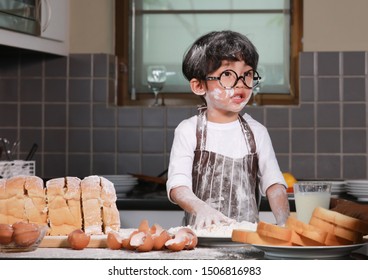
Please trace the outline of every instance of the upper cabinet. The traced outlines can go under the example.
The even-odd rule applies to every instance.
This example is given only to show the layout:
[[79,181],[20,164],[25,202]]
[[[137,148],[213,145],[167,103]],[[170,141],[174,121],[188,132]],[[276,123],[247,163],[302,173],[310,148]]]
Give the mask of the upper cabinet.
[[41,26],[41,37],[62,42],[66,40],[68,32],[68,22],[69,8],[66,1],[54,0],[42,0],[41,11],[42,9]]
[[[43,52],[60,55],[67,55],[69,51],[69,0],[16,0],[5,0],[7,1],[0,0],[0,44],[13,47]],[[33,16],[37,17],[34,21],[38,26],[30,30],[25,30],[21,27],[28,24],[22,22],[27,17],[31,22]],[[21,10],[23,14],[18,14]],[[10,4],[12,2],[15,4]]]

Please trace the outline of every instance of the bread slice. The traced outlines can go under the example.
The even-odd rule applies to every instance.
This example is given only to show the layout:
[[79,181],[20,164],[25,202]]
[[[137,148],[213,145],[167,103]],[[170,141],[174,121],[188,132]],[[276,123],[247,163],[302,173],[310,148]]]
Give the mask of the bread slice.
[[284,246],[292,246],[292,245],[291,241],[286,241],[266,236],[263,236],[258,233],[260,232],[249,231],[241,229],[234,229],[232,232],[232,241],[237,242],[252,244],[259,245],[263,245]]
[[102,209],[101,192],[100,177],[95,175],[90,176],[86,177],[81,181],[82,201],[82,208],[84,225],[84,229],[85,233],[90,234],[103,234],[102,225]]
[[368,234],[368,223],[363,222],[363,221],[343,214],[330,210],[321,207],[317,207],[313,212],[312,216],[313,216],[328,222],[352,231],[356,231],[361,233],[365,235]]
[[350,245],[354,244],[354,242],[337,236],[331,233],[328,233],[328,234],[325,241],[325,245],[328,246],[335,246]]
[[46,196],[45,192],[44,183],[42,179],[36,176],[27,176],[26,178],[24,187],[25,191],[25,213],[28,222],[37,224],[42,225],[47,225],[47,213]]
[[303,245],[308,246],[323,246],[326,239],[328,232],[324,231],[319,228],[309,224],[307,224],[295,218],[296,217],[289,216],[286,222],[286,227],[291,229],[301,236],[301,238]]
[[46,182],[46,193],[48,205],[48,215],[50,230],[49,234],[53,236],[62,235],[67,235],[74,230],[81,228],[81,221],[79,217],[70,209],[69,205],[74,199],[68,192],[66,182],[66,178],[55,178]]
[[82,229],[83,226],[82,221],[82,216],[81,195],[81,181],[82,180],[77,177],[71,177],[67,176],[65,181],[66,187],[66,191],[64,196],[67,201],[70,213],[73,216],[74,220],[74,226],[78,229]]
[[27,219],[24,209],[25,207],[24,187],[26,179],[26,176],[15,176],[6,180],[5,187],[5,191],[7,195],[6,204],[7,214],[8,220],[8,224],[12,224],[19,221],[26,221]]
[[7,209],[6,204],[7,206],[7,198],[8,198],[5,187],[6,183],[6,179],[0,179],[0,224],[8,224]]
[[116,203],[117,198],[115,189],[114,184],[110,181],[103,177],[100,177],[101,191],[102,209],[103,231],[106,234],[112,231],[119,231],[120,227],[120,219],[119,212],[117,208]]
[[340,238],[348,240],[354,243],[358,243],[362,242],[363,235],[361,233],[338,226],[334,224],[321,219],[315,216],[311,216],[310,224],[323,230]]
[[292,230],[288,228],[286,228],[272,224],[261,221],[260,221],[257,226],[257,231],[259,235],[265,237],[269,237],[285,241],[290,242],[292,234]]

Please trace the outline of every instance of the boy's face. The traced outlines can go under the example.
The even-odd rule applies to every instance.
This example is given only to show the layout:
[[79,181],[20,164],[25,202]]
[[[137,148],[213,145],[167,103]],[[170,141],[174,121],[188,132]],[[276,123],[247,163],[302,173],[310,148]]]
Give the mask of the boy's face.
[[[252,90],[245,85],[242,80],[238,80],[234,87],[229,89],[225,89],[218,80],[207,80],[206,83],[206,92],[204,96],[207,103],[207,107],[208,111],[213,110],[224,113],[235,113],[236,116],[245,106],[248,102],[252,94]],[[207,75],[209,77],[218,77],[226,70],[231,70],[235,72],[240,78],[243,74],[253,69],[243,61],[222,61],[221,67],[214,72]]]

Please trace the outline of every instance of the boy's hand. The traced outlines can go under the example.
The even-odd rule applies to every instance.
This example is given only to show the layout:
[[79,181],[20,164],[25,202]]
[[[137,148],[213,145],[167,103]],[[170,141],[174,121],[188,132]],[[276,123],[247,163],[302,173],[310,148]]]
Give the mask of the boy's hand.
[[211,207],[206,204],[202,204],[204,205],[199,206],[194,209],[196,218],[195,221],[194,228],[197,229],[205,228],[210,226],[214,224],[230,224],[236,221],[234,220],[229,218],[225,216],[225,215]]

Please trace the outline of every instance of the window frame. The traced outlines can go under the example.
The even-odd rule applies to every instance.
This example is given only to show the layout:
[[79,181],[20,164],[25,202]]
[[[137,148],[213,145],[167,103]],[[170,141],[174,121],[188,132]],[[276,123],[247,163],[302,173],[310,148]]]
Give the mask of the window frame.
[[[129,1],[115,0],[115,54],[118,60],[117,95],[117,106],[146,106],[151,105],[154,99],[152,94],[148,93],[137,93],[137,100],[132,100],[130,96],[129,83],[129,26],[130,28],[129,19],[130,14],[129,5]],[[270,94],[264,93],[257,94],[255,98],[258,105],[297,105],[299,102],[299,54],[302,50],[303,26],[303,0],[290,0],[290,10],[291,10],[290,25],[290,94],[274,93]],[[177,106],[196,105],[202,102],[195,94],[181,93],[169,94],[163,93],[165,105],[172,106]],[[253,97],[249,103],[253,104]]]

